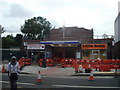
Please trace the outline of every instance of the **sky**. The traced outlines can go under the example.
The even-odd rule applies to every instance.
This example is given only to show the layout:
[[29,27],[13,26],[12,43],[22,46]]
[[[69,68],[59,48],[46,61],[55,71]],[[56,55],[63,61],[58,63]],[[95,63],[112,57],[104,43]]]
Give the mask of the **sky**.
[[13,34],[14,35],[18,33],[21,33],[20,30],[21,25],[24,25],[24,21],[31,18],[40,16],[46,18],[52,25],[54,27],[58,28],[63,26],[64,25],[66,27],[74,27],[72,26],[83,27],[89,29],[93,28],[94,32],[94,35],[101,35],[105,34],[110,35],[114,35],[114,22],[118,14],[118,1],[120,0],[0,0],[0,12],[1,10],[0,17],[0,25],[1,25],[5,28],[6,32],[1,36],[5,36],[9,34]]

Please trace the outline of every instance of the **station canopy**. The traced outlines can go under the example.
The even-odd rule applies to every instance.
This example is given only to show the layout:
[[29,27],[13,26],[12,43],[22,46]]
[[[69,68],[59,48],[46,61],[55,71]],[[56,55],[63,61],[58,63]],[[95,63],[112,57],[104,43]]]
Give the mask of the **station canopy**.
[[56,47],[75,47],[81,43],[78,41],[41,41],[40,44],[51,45],[49,46]]

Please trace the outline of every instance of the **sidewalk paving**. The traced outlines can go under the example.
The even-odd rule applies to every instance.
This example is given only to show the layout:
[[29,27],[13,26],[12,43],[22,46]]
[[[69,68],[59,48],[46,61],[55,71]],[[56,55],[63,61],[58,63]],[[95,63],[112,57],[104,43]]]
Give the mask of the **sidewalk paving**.
[[40,71],[42,75],[70,75],[74,74],[74,68],[69,67],[71,68],[66,67],[68,68],[61,68],[60,66],[52,67],[48,67],[44,68],[37,65],[33,65],[31,66],[26,66],[22,69],[24,70],[21,70],[21,73],[25,73],[34,74],[38,74],[38,71]]
[[[33,65],[29,66],[25,66],[21,72],[22,73],[34,74],[38,74],[39,69],[41,73],[41,75],[59,75],[62,76],[60,75],[67,76],[88,76],[91,74],[89,73],[79,73],[75,74],[74,68],[72,67],[61,68],[60,66],[50,67],[43,68],[37,65]],[[103,72],[95,71],[93,72],[94,76],[114,76],[114,72],[113,71],[109,72]],[[118,72],[119,74],[120,76],[120,72]]]
[[[41,75],[50,75],[65,76],[88,76],[91,74],[89,73],[77,73],[76,75],[73,67],[69,67],[61,68],[61,66],[49,67],[44,68],[37,65],[31,65],[29,66],[24,66],[22,70],[19,72],[22,74],[38,74],[38,71],[42,72],[41,73]],[[114,70],[110,71],[112,72],[103,72],[95,71],[93,72],[94,76],[114,76]],[[7,68],[7,64],[4,64],[5,68],[6,70]],[[118,71],[118,75],[120,76],[120,68]],[[2,65],[0,65],[0,72],[2,69]]]

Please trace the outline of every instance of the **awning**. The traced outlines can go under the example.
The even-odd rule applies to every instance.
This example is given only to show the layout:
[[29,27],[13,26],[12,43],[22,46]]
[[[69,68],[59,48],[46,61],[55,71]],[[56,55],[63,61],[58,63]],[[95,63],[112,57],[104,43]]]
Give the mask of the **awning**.
[[75,47],[81,42],[77,41],[41,41],[40,44],[51,45],[49,46],[56,47]]
[[81,42],[77,41],[41,41],[40,44],[79,44]]

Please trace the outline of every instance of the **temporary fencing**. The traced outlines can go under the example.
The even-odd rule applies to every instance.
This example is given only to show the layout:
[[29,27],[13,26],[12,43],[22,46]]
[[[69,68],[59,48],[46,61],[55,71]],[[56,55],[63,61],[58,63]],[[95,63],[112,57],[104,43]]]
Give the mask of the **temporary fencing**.
[[54,64],[52,59],[46,59],[46,65],[49,66],[53,66]]
[[20,58],[18,61],[20,68],[22,68],[25,64],[25,58]]
[[40,59],[39,62],[39,66],[42,66],[43,64],[43,59]]
[[61,60],[61,66],[64,67],[74,67],[74,59],[72,58],[65,58]]
[[[75,67],[75,60],[77,62],[77,66],[82,65],[83,68],[89,69],[90,65],[93,69],[99,69],[101,71],[110,71],[112,69],[120,69],[120,60],[111,60],[113,59],[106,60],[108,59],[100,60],[94,59],[86,60],[78,59],[68,58],[65,58],[61,59],[46,59],[46,65],[49,66],[53,66],[57,64],[58,63],[62,64],[61,65],[61,67]],[[43,62],[42,64],[43,60],[44,59],[40,59],[39,61],[39,65],[42,66]]]
[[120,69],[120,60],[111,60],[113,59],[109,60],[101,60],[93,59],[89,60],[75,59],[71,59],[71,61],[70,63],[70,59],[65,59],[67,58],[63,59],[62,58],[61,65],[63,67],[68,67],[69,66],[74,67],[74,61],[78,61],[77,62],[78,65],[82,65],[82,67],[88,69],[90,65],[93,69],[99,69],[101,71],[110,71],[112,69]]
[[20,68],[21,68],[26,65],[30,65],[32,61],[32,60],[28,58],[20,58],[18,61]]
[[61,60],[63,59],[60,58],[55,58],[54,57],[53,62],[55,65],[60,64],[61,64]]
[[25,65],[30,65],[32,62],[33,61],[29,58],[26,58],[25,61]]
[[39,62],[39,66],[41,66],[42,67],[45,63],[46,65],[47,66],[53,66],[54,64],[52,59],[40,59]]

